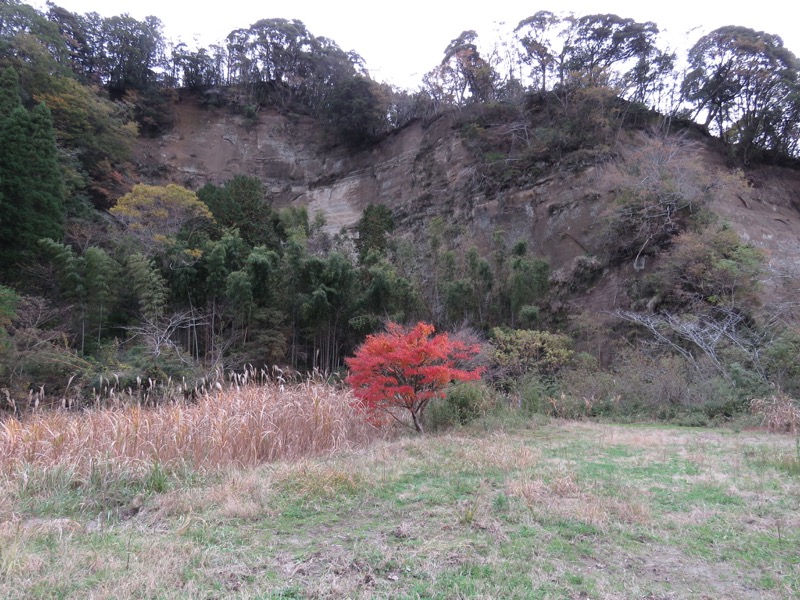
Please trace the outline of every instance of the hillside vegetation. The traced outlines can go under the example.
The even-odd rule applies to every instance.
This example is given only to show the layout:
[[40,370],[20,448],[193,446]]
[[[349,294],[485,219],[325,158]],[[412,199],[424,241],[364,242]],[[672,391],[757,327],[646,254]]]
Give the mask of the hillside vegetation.
[[733,25],[702,36],[687,55],[688,72],[678,75],[675,55],[662,49],[657,25],[611,15],[560,15],[540,10],[510,31],[503,57],[467,30],[453,39],[414,92],[372,81],[362,59],[294,20],[267,18],[231,32],[219,46],[192,48],[166,40],[158,17],[79,15],[51,5],[43,12],[15,0],[0,6],[0,411],[17,416],[45,405],[75,409],[134,402],[154,405],[202,396],[216,375],[279,367],[298,372],[339,373],[366,336],[392,323],[427,322],[484,346],[484,380],[475,394],[564,416],[671,419],[693,424],[718,423],[747,412],[752,400],[798,394],[795,245],[798,133],[798,61],[777,36]]

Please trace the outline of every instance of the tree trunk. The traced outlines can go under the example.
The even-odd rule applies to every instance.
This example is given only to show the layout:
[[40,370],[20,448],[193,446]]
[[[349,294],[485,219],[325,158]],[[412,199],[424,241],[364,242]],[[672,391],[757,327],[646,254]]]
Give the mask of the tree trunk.
[[424,430],[420,420],[417,412],[412,411],[411,414],[412,414],[412,418],[415,430],[419,433],[424,435]]

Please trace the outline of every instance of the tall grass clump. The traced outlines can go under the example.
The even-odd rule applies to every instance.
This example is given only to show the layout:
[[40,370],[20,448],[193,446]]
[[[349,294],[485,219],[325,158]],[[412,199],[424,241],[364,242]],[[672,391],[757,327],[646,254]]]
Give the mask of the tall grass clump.
[[800,436],[800,404],[787,394],[779,392],[768,397],[753,399],[750,404],[751,410],[754,414],[761,417],[763,426],[767,427],[770,432],[785,432]]
[[244,467],[277,460],[291,460],[366,443],[375,433],[354,409],[348,392],[319,381],[287,386],[276,384],[236,386],[213,395],[204,395],[194,404],[176,404],[147,408],[138,405],[109,409],[86,410],[82,412],[49,411],[27,414],[22,419],[10,418],[0,422],[0,476],[7,479],[31,469],[68,469],[75,474],[90,475],[101,462],[122,470],[149,471],[154,464],[167,469],[187,469],[209,470],[225,467]]

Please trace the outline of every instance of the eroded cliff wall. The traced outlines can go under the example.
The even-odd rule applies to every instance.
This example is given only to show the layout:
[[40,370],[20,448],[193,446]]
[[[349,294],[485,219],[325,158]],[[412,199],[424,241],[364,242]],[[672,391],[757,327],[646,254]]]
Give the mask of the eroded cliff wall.
[[[239,173],[260,178],[274,206],[305,205],[311,215],[322,210],[330,233],[353,226],[368,203],[382,203],[393,211],[399,236],[420,243],[433,216],[442,216],[450,227],[452,245],[467,247],[474,244],[488,253],[493,233],[501,230],[507,241],[527,239],[532,250],[547,257],[555,270],[567,268],[576,256],[603,254],[603,222],[614,208],[620,187],[629,175],[631,156],[649,143],[647,132],[621,132],[603,159],[551,162],[537,175],[519,179],[514,185],[486,185],[483,166],[487,157],[476,155],[462,135],[463,118],[447,114],[431,122],[415,121],[370,148],[356,153],[334,143],[311,117],[281,114],[274,110],[261,110],[253,121],[222,109],[206,108],[189,98],[175,105],[175,128],[166,136],[141,141],[136,159],[143,182],[152,183],[174,182],[196,190],[207,182],[219,184]],[[677,143],[685,165],[701,166],[712,185],[725,180],[742,182],[717,193],[711,207],[737,230],[743,238],[766,250],[775,279],[800,272],[800,172],[786,168],[762,167],[738,174],[707,141]],[[619,288],[631,274],[632,265],[622,264],[606,272],[591,294],[578,301],[588,308],[610,309],[619,301]]]

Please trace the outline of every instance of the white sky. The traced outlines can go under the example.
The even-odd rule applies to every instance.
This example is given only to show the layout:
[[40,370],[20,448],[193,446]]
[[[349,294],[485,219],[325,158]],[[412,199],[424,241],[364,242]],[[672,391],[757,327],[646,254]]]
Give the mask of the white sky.
[[[173,41],[181,40],[191,45],[196,38],[201,46],[221,42],[232,29],[245,28],[262,18],[301,19],[312,34],[331,38],[344,50],[354,50],[364,57],[372,78],[415,89],[424,74],[439,62],[448,43],[464,30],[473,29],[479,34],[479,48],[485,47],[500,23],[511,30],[521,20],[540,10],[549,10],[556,13],[573,12],[577,15],[611,13],[641,21],[654,21],[668,36],[670,47],[687,49],[704,33],[725,25],[739,25],[780,35],[789,49],[800,56],[800,4],[795,0],[728,1],[644,0],[607,0],[603,2],[584,0],[554,0],[540,4],[514,0],[469,0],[458,2],[411,0],[380,2],[372,0],[298,0],[275,3],[247,0],[199,1],[161,0],[55,0],[56,4],[76,13],[96,12],[105,17],[127,13],[140,20],[154,14],[163,22],[166,36]],[[42,0],[29,2],[40,8],[45,4]]]

